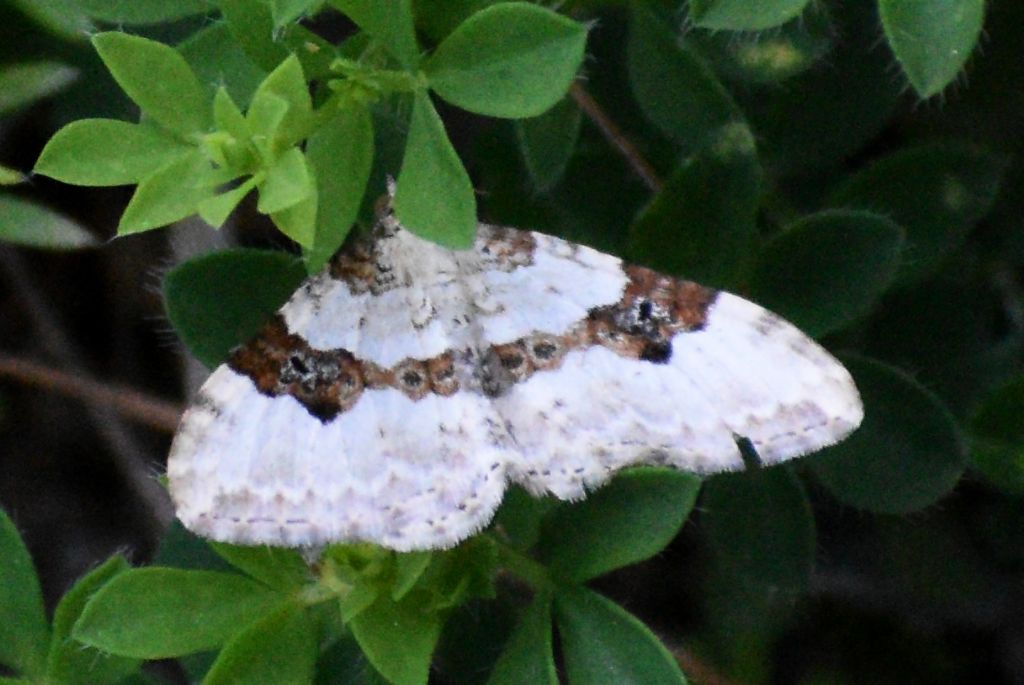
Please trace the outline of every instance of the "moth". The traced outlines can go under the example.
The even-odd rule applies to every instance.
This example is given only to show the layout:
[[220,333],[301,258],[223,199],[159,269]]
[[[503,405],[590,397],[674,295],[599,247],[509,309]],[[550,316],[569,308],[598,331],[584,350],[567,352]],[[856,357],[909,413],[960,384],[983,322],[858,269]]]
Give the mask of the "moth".
[[775,464],[835,444],[857,428],[864,414],[859,394],[847,370],[818,344],[782,318],[742,298],[628,263],[590,248],[534,232],[481,224],[472,250],[453,251],[420,238],[384,211],[369,238],[338,253],[323,272],[306,280],[253,340],[238,348],[208,379],[182,420],[167,462],[170,490],[181,522],[202,536],[233,543],[305,546],[364,540],[400,551],[450,547],[488,525],[509,483],[563,499],[580,499],[628,465],[655,464],[704,473],[744,468],[739,441],[748,441],[764,464]]

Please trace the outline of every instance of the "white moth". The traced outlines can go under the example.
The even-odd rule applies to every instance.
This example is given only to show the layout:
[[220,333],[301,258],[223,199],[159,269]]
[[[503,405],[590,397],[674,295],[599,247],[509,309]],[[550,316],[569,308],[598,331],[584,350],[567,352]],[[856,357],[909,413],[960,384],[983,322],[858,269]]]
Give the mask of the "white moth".
[[473,250],[451,251],[405,231],[390,214],[381,219],[371,240],[339,253],[324,272],[305,281],[258,337],[239,349],[209,377],[182,421],[169,456],[168,476],[179,519],[197,534],[232,543],[301,546],[364,540],[398,550],[447,548],[487,526],[510,481],[564,499],[580,499],[628,465],[659,464],[702,473],[744,468],[737,440],[747,438],[764,464],[773,464],[834,444],[856,429],[864,416],[858,392],[846,368],[794,326],[745,299],[624,263],[613,256],[542,234],[481,224]]

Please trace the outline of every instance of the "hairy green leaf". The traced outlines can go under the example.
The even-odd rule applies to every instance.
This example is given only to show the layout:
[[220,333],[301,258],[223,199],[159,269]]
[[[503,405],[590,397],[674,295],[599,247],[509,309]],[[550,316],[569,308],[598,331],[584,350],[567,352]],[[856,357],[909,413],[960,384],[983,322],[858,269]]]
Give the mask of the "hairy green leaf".
[[744,119],[728,92],[698,55],[677,40],[677,35],[653,10],[649,4],[640,0],[633,0],[627,51],[630,85],[638,104],[646,117],[663,133],[691,153],[703,147],[727,125],[736,125]]
[[552,638],[551,596],[537,595],[521,616],[518,624],[505,644],[501,654],[488,680],[486,685],[558,685],[558,679],[554,661]]
[[95,593],[113,578],[131,568],[125,558],[119,555],[115,555],[77,581],[61,599],[54,613],[54,634],[48,659],[47,681],[71,685],[98,685],[117,682],[126,675],[138,670],[140,660],[116,656],[87,647],[71,639],[71,633],[86,604]]
[[833,193],[829,201],[832,206],[864,209],[887,215],[906,230],[905,252],[898,277],[903,282],[915,280],[933,271],[964,239],[977,222],[987,214],[995,200],[1007,162],[1005,158],[964,143],[933,143],[904,149],[876,161],[852,176]]
[[12,520],[0,508],[0,605],[0,663],[33,677],[42,676],[50,637],[50,632],[43,606],[42,595],[33,562]]
[[587,588],[576,586],[560,590],[555,598],[555,612],[569,681],[575,685],[685,685],[686,681],[674,658],[646,625],[616,604]]
[[800,15],[809,0],[760,0],[753,2],[746,0],[691,0],[689,7],[690,18],[696,26],[709,29],[741,31],[758,31],[778,26]]
[[284,252],[247,249],[236,249],[208,254],[182,263],[167,273],[163,285],[166,312],[177,333],[193,355],[211,369],[223,362],[231,349],[252,337],[273,313],[288,299],[305,275],[300,260]]
[[394,685],[426,685],[430,668],[431,658],[441,630],[441,619],[439,614],[426,608],[416,596],[409,596],[398,602],[392,600],[389,594],[380,594],[374,603],[354,617],[349,625],[354,636],[371,664]]
[[877,19],[872,2],[831,4],[835,25],[833,32],[838,36],[834,48],[820,66],[787,80],[781,88],[736,89],[733,94],[742,101],[743,110],[757,136],[758,144],[765,162],[777,175],[790,174],[808,175],[808,181],[816,180],[815,169],[838,167],[875,137],[888,125],[900,95],[900,88],[894,79],[878,78],[891,66],[891,56],[878,47]]
[[520,2],[509,2],[492,5],[472,15],[445,39],[423,66],[431,87],[444,99],[464,109],[489,116],[516,118],[536,116],[551,108],[565,95],[582,61],[587,33],[585,26],[537,5]]
[[639,562],[661,551],[675,536],[688,516],[700,489],[700,479],[694,475],[670,469],[644,468],[619,475],[608,485],[598,490],[581,503],[565,503],[549,512],[543,520],[538,548],[539,555],[555,576],[574,582],[583,582],[623,566]]
[[778,613],[807,588],[815,554],[815,524],[810,505],[798,479],[784,466],[730,474],[721,474],[707,480],[701,502],[701,523],[706,531],[713,557],[715,574],[709,600],[717,622],[748,627]]
[[317,654],[317,636],[311,618],[302,607],[293,603],[288,603],[237,633],[223,648],[203,681],[203,685],[259,685],[265,683],[308,683],[312,681]]
[[984,22],[985,0],[879,0],[878,7],[887,40],[909,81],[921,97],[928,98],[942,91],[960,72],[978,42]]
[[123,572],[105,585],[90,599],[72,633],[74,639],[102,650],[121,655],[149,659],[173,657],[219,647],[233,635],[266,615],[282,601],[282,596],[253,581],[239,575],[208,571],[191,571],[166,568],[150,567]]
[[250,546],[234,545],[217,542],[209,542],[211,548],[231,565],[257,580],[272,588],[284,591],[294,590],[312,581],[312,574],[306,562],[297,550],[263,545]]
[[846,358],[844,362],[856,381],[864,402],[865,417],[862,425],[850,438],[807,459],[814,473],[839,500],[856,507],[882,513],[903,513],[919,510],[932,504],[954,487],[965,466],[965,449],[957,426],[948,409],[931,393],[907,375],[882,363],[861,358]]
[[823,3],[811,3],[799,17],[785,23],[776,30],[763,32],[707,31],[692,31],[685,34],[685,43],[700,53],[725,78],[744,84],[776,84],[808,71],[819,64],[836,43],[836,32],[828,6]]
[[724,127],[704,150],[680,165],[658,193],[637,217],[630,229],[629,255],[632,260],[671,274],[679,275],[711,286],[726,287],[733,285],[739,270],[748,256],[755,230],[755,216],[759,205],[761,172],[751,131],[741,122]]
[[901,228],[887,218],[867,212],[827,211],[799,220],[769,241],[760,253],[748,288],[751,299],[786,318],[810,335],[818,337],[839,329],[866,314],[891,282],[900,263],[903,235]]

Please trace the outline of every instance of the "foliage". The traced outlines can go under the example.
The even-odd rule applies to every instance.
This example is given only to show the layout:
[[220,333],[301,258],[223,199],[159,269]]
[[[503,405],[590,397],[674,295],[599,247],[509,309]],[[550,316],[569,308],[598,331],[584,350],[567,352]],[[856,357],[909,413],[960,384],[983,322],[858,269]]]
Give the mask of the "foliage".
[[[773,647],[797,626],[819,548],[843,533],[851,510],[884,557],[886,578],[906,579],[908,597],[953,584],[962,568],[940,556],[975,554],[937,518],[910,534],[891,514],[937,516],[934,504],[981,478],[992,501],[987,545],[1014,526],[1024,486],[1021,357],[1024,333],[1012,307],[1004,331],[979,314],[974,293],[993,311],[1017,295],[1005,278],[1024,263],[1019,233],[1020,193],[1006,190],[1021,171],[1000,131],[999,72],[1015,62],[993,33],[994,66],[979,66],[974,85],[942,115],[916,100],[949,91],[976,47],[986,11],[983,0],[841,2],[710,0],[588,0],[543,4],[486,0],[17,0],[11,9],[81,57],[95,54],[132,105],[75,118],[54,134],[39,156],[34,173],[77,186],[136,186],[117,227],[118,236],[146,232],[196,214],[213,227],[248,217],[247,196],[302,255],[247,248],[209,254],[178,265],[163,280],[167,316],[192,355],[213,367],[279,305],[306,273],[320,270],[355,225],[365,227],[390,175],[396,178],[395,209],[404,225],[455,249],[472,241],[478,215],[562,235],[672,273],[740,292],[795,322],[844,356],[866,402],[866,423],[850,440],[793,464],[708,478],[653,468],[632,470],[579,504],[509,493],[491,529],[453,549],[403,555],[364,545],[330,547],[311,560],[292,550],[209,544],[175,527],[154,566],[135,568],[116,555],[71,586],[48,621],[31,559],[11,520],[0,513],[0,663],[15,675],[0,682],[113,683],[153,681],[139,670],[144,659],[180,658],[203,683],[293,682],[422,684],[429,681],[488,683],[683,683],[679,660],[642,620],[597,589],[644,564],[677,564],[669,546],[695,513],[706,561],[691,598],[705,616],[690,645],[738,679],[767,683]],[[20,172],[0,167],[0,239],[20,245],[68,249],[95,244],[92,234],[19,188]],[[30,55],[0,67],[0,114],[16,112],[73,87],[76,59]],[[582,116],[574,81],[594,98],[658,178],[653,190],[642,187],[609,139]],[[819,664],[816,680],[865,680]],[[1024,560],[1018,545],[1004,545],[1013,564]],[[323,26],[348,27],[341,41]],[[650,622],[674,636],[672,622]]]

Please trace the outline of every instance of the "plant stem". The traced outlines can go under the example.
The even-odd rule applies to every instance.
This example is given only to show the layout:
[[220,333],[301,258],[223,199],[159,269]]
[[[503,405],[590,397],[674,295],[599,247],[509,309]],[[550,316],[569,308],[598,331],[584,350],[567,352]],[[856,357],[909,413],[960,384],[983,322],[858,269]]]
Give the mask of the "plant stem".
[[590,94],[578,83],[574,83],[570,89],[570,95],[583,112],[596,124],[604,136],[619,152],[625,159],[633,170],[649,188],[652,192],[658,192],[664,184],[653,167],[626,136],[618,126]]

